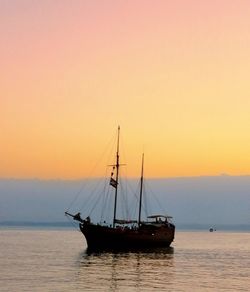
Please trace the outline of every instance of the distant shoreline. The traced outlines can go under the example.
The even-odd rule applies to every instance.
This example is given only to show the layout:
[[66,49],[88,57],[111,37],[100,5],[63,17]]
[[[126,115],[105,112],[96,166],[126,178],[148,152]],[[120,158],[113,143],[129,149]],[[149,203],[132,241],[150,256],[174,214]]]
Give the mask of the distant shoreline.
[[[76,227],[78,227],[78,224],[73,224],[69,222],[27,222],[7,221],[3,221],[5,222],[0,222],[0,229],[55,229],[72,229],[72,230]],[[214,228],[218,231],[227,231],[250,232],[250,224],[239,224],[231,225],[233,224],[227,225],[221,225],[223,224],[213,225],[209,226],[208,224],[183,224],[179,223],[181,224],[176,224],[176,229],[180,231],[208,231],[210,227]]]
[[26,229],[24,228],[31,229],[73,229],[75,228],[73,227],[78,225],[74,225],[69,222],[20,222],[12,221],[14,222],[9,222],[5,221],[7,222],[0,222],[0,229]]

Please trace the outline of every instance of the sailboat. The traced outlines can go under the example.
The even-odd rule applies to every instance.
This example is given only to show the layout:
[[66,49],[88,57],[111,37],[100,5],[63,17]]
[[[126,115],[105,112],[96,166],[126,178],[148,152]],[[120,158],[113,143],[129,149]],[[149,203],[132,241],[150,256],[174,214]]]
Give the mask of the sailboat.
[[171,222],[172,217],[164,214],[156,214],[148,216],[146,220],[142,220],[141,215],[142,211],[142,207],[144,176],[144,153],[142,157],[142,162],[140,182],[140,188],[138,212],[138,220],[117,219],[117,200],[119,196],[119,172],[121,164],[120,163],[119,145],[120,135],[120,127],[118,127],[116,158],[116,162],[113,166],[114,172],[111,173],[111,177],[109,183],[115,191],[114,198],[113,217],[113,221],[110,225],[92,222],[90,216],[88,216],[84,219],[82,218],[80,213],[72,214],[67,211],[64,214],[79,222],[79,228],[83,235],[85,236],[87,243],[89,249],[130,249],[137,248],[135,249],[162,247],[169,247],[174,240],[175,230],[175,225]]

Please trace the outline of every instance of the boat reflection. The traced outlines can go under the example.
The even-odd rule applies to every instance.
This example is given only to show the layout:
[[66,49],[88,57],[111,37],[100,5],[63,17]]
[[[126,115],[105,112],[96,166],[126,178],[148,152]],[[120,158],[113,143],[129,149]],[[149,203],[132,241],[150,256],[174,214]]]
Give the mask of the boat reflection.
[[159,285],[166,285],[171,286],[175,272],[174,259],[174,250],[173,246],[168,248],[159,248],[138,250],[134,249],[125,251],[113,250],[115,251],[105,250],[91,250],[87,249],[80,255],[79,262],[79,284],[81,288],[90,289],[91,286],[91,291],[114,291],[126,289],[133,291],[144,289],[152,290]]
[[174,253],[174,249],[173,247],[169,247],[161,248],[163,247],[151,248],[142,248],[144,249],[138,248],[127,248],[121,247],[120,249],[118,248],[113,249],[111,248],[86,248],[85,253],[87,255],[96,255],[104,253],[104,254],[107,253],[118,254],[123,255],[128,253],[147,254],[154,254],[158,255],[167,254],[172,254]]

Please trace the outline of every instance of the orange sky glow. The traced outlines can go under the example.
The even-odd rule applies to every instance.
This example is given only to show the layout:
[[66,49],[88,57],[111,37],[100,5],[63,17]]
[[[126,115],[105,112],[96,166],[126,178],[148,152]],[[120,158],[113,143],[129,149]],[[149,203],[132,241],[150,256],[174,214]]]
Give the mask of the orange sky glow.
[[0,39],[0,177],[61,179],[78,179],[89,175],[98,176],[103,175],[103,165],[92,168],[115,133],[119,123],[126,156],[121,158],[128,166],[128,176],[139,176],[141,153],[145,152],[145,172],[148,177],[168,177],[230,174],[235,175],[250,174],[250,28],[250,2],[246,0],[237,1],[229,0],[214,1],[186,0],[170,1],[166,0],[106,1],[66,1],[0,0]]

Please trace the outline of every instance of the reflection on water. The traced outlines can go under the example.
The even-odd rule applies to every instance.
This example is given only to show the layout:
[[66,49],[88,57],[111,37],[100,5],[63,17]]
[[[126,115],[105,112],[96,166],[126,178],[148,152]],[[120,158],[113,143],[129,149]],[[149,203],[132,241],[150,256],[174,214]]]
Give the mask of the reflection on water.
[[51,291],[55,292],[110,291],[174,291],[183,292],[190,291],[194,292],[213,291],[250,291],[250,233],[214,232],[177,232],[174,248],[151,250],[118,252],[92,252],[85,249],[86,245],[81,234],[74,231],[60,230],[0,230],[0,292],[18,291],[37,292]]
[[174,273],[174,248],[163,248],[159,249],[148,249],[141,251],[137,250],[123,252],[115,251],[101,251],[91,252],[87,249],[79,255],[79,280],[81,287],[87,289],[89,286],[93,292],[97,288],[99,292],[101,287],[107,291],[115,291],[124,290],[125,286],[127,290],[143,291],[147,290],[152,292],[152,289],[171,285]]
[[94,255],[107,254],[109,254],[107,253],[124,255],[136,253],[137,254],[151,254],[158,255],[173,254],[174,252],[174,248],[172,247],[168,247],[162,248],[164,247],[152,248],[145,248],[141,249],[137,248],[131,248],[124,249],[124,247],[123,247],[120,249],[91,249],[87,247],[84,252],[83,254],[90,255]]

